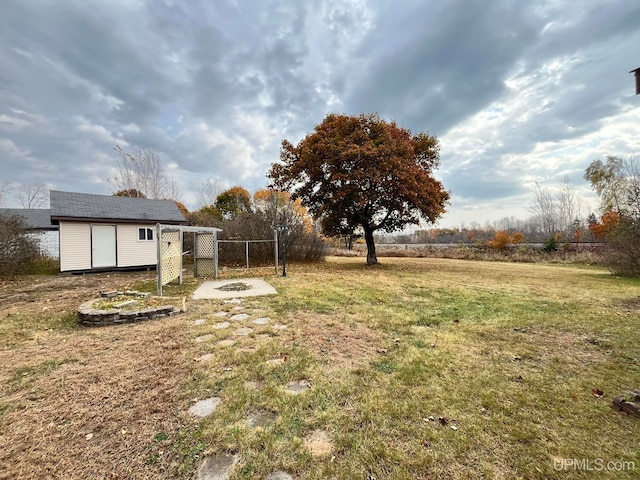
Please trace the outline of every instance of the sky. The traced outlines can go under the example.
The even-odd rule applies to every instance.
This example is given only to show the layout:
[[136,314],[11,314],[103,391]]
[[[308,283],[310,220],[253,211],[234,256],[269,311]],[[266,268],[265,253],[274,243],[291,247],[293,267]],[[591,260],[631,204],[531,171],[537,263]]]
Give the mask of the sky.
[[149,150],[159,155],[167,172],[175,177],[187,208],[196,208],[196,194],[204,182],[211,179],[221,190],[238,184],[252,192],[268,185],[266,172],[278,158],[282,139],[297,143],[330,113],[353,115],[375,112],[409,130],[437,135],[441,145],[440,166],[436,173],[452,199],[438,226],[462,226],[510,217],[529,218],[536,184],[552,190],[567,177],[584,200],[585,214],[599,205],[582,174],[592,160],[610,155],[635,156],[640,152],[640,95],[636,97],[632,70],[640,66],[640,2],[625,0],[540,0],[533,2],[506,0],[353,0],[227,0],[3,0],[0,9],[0,183],[14,188],[3,201],[6,207],[18,206],[14,196],[21,184],[44,183],[49,189],[111,195],[117,158],[116,144],[126,151]]

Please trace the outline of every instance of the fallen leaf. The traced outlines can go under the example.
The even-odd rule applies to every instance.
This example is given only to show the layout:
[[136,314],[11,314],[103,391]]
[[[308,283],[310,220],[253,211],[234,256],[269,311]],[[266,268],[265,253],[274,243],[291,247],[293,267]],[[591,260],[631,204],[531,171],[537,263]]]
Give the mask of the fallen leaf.
[[86,440],[90,440],[92,439],[94,435],[93,433],[88,433],[90,434],[86,434],[85,437]]
[[459,323],[459,319],[457,318],[452,321],[455,323]]
[[450,428],[455,431],[459,428],[455,425],[451,425]]
[[592,393],[596,398],[600,398],[604,396],[604,392],[602,390],[598,389],[592,389]]
[[438,420],[441,425],[447,425],[449,421],[448,418],[440,416],[439,418],[438,416]]

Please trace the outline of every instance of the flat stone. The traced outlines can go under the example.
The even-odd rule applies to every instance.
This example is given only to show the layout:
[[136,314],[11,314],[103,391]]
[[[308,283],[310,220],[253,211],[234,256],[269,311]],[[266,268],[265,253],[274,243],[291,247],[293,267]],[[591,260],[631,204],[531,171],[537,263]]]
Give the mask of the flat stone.
[[201,400],[197,402],[189,408],[188,412],[192,415],[202,418],[207,416],[214,412],[221,400],[219,397],[212,397],[207,399]]
[[277,415],[273,412],[265,410],[261,410],[252,413],[248,416],[247,421],[247,425],[252,428],[256,427],[260,427],[264,428],[269,426],[276,422]]
[[217,341],[217,346],[222,347],[227,347],[231,346],[235,344],[235,340],[230,339],[226,339],[218,342]]
[[264,477],[264,480],[293,480],[293,477],[289,474],[283,471],[278,471],[271,473]]
[[245,307],[243,306],[233,306],[235,307],[231,308],[231,312],[240,312],[245,310]]
[[268,334],[259,334],[257,335],[256,336],[256,340],[261,342],[271,340],[272,337]]
[[228,312],[224,311],[220,311],[213,314],[214,317],[226,317],[228,314]]
[[126,300],[128,301],[124,301],[114,304],[114,308],[122,308],[124,307],[136,305],[138,303],[137,300]]
[[195,341],[197,343],[201,343],[209,341],[213,339],[215,335],[211,334],[206,334],[196,338]]
[[215,329],[225,329],[230,327],[230,323],[227,321],[226,321],[212,325],[212,328]]
[[239,456],[236,454],[232,455],[223,453],[212,456],[206,456],[198,469],[196,473],[196,480],[225,480],[229,478],[234,467],[239,460]]
[[278,358],[276,359],[271,359],[266,361],[267,364],[269,365],[276,366],[284,364],[285,362],[284,358]]
[[286,384],[286,392],[295,395],[302,393],[311,388],[311,383],[307,380],[301,380],[297,381],[293,381]]
[[213,359],[216,356],[213,354],[205,354],[198,358],[198,361],[203,362],[207,362]]
[[252,390],[257,390],[259,387],[260,389],[260,382],[256,381],[246,381],[244,384],[245,388]]
[[249,318],[251,316],[247,314],[242,313],[244,314],[236,314],[231,316],[230,319],[232,321],[236,322],[243,321]]
[[202,325],[206,324],[206,319],[197,319],[193,321],[193,325],[199,326]]
[[246,336],[250,335],[253,331],[252,329],[247,327],[243,327],[236,330],[234,333],[237,336]]
[[223,301],[226,304],[238,304],[242,303],[242,300],[237,298],[231,298],[233,299]]
[[272,325],[272,328],[275,330],[284,330],[288,328],[288,326],[283,324],[277,323],[276,323]]
[[256,325],[265,325],[269,323],[270,322],[270,318],[266,317],[262,317],[256,319],[251,322],[252,323]]

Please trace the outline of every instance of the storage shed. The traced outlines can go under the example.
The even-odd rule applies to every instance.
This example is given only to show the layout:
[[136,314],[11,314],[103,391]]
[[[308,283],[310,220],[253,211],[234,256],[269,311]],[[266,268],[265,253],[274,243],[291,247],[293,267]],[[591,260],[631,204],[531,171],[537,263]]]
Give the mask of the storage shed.
[[186,219],[174,201],[100,195],[55,191],[50,191],[51,222],[59,227],[60,272],[67,272],[125,269],[157,266],[157,251],[156,224],[185,225]]

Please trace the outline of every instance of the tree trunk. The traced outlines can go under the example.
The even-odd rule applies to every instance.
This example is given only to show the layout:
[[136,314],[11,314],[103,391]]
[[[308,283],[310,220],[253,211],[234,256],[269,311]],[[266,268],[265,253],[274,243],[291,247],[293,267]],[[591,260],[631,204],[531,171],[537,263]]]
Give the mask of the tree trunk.
[[375,246],[373,234],[374,230],[368,225],[363,226],[367,248],[367,264],[370,265],[378,263]]

